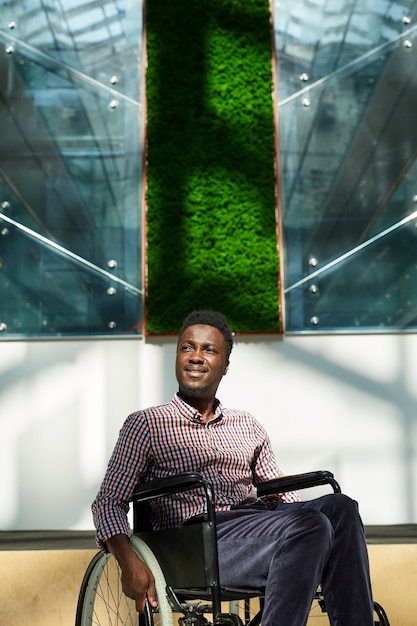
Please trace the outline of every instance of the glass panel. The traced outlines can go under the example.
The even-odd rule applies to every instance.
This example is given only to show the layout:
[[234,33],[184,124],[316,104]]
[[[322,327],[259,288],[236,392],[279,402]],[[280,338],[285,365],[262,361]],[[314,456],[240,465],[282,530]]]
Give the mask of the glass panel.
[[103,269],[90,263],[47,238],[11,220],[2,224],[2,267],[0,273],[0,286],[2,319],[7,319],[7,327],[1,329],[5,336],[21,335],[46,336],[69,335],[75,332],[89,334],[117,334],[121,329],[126,333],[138,332],[138,299],[140,295],[138,289],[119,278],[111,268]]
[[[417,128],[414,122],[417,87],[417,27],[413,25],[417,10],[417,2],[349,2],[296,0],[292,3],[275,2],[275,38],[277,52],[280,180],[286,331],[371,330],[408,329],[417,328],[417,307],[406,286],[415,276],[417,253],[414,224],[417,195],[417,166],[415,162],[417,143]],[[395,309],[391,297],[395,291]]]
[[35,336],[141,333],[142,311],[141,258],[141,183],[142,153],[140,88],[141,80],[141,1],[111,1],[99,4],[68,0],[64,2],[10,2],[0,0],[0,131],[1,135],[0,196],[0,318],[3,339],[27,334]]

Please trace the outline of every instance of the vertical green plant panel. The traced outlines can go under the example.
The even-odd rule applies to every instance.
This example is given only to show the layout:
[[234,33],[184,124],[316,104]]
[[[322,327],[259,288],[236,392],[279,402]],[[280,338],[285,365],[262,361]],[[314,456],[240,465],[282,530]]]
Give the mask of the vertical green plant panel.
[[269,0],[147,0],[146,17],[148,65],[146,79],[147,101],[147,285],[146,330],[148,334],[176,333],[185,315],[196,307],[223,311],[236,333],[280,332],[276,219],[274,125],[272,90],[272,53]]

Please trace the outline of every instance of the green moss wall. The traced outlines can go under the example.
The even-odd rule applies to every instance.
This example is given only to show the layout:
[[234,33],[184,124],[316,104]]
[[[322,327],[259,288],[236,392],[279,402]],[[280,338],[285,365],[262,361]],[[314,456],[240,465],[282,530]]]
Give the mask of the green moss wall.
[[146,19],[148,65],[146,79],[147,105],[147,281],[146,330],[148,334],[176,333],[185,315],[195,308],[208,308],[223,311],[236,332],[280,332],[276,222],[274,124],[272,90],[272,60],[270,9],[268,0],[147,0]]

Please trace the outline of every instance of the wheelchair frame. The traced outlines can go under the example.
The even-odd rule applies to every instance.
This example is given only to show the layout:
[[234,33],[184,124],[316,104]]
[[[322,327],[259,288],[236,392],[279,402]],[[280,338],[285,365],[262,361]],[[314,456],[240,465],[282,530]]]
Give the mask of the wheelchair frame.
[[[196,471],[143,483],[138,486],[133,497],[133,529],[132,546],[138,554],[151,568],[156,579],[161,626],[171,626],[173,620],[169,616],[169,611],[183,615],[179,619],[180,626],[209,626],[205,614],[212,614],[213,626],[257,626],[261,623],[263,589],[230,589],[220,587],[216,532],[215,497],[213,486]],[[195,489],[203,489],[205,498],[207,514],[204,520],[177,528],[155,531],[151,529],[147,504],[153,499]],[[82,584],[77,607],[76,626],[91,626],[102,622],[94,616],[94,603],[97,595],[103,596],[106,603],[106,591],[99,591],[103,574],[109,555],[100,552],[89,565]],[[284,476],[258,485],[258,496],[272,495],[329,484],[335,494],[342,491],[332,472],[320,470],[303,474]],[[237,600],[245,601],[244,623],[236,613],[222,613],[221,602],[233,602]],[[108,621],[109,624],[137,624],[145,626],[152,626],[154,622],[152,612],[139,616],[138,621]],[[378,619],[375,624],[389,626],[388,618],[382,606],[375,602],[374,609]],[[254,617],[249,617],[249,601],[256,597],[260,599],[260,609]],[[319,589],[315,597],[325,613],[325,600]],[[115,615],[119,608],[111,608]]]

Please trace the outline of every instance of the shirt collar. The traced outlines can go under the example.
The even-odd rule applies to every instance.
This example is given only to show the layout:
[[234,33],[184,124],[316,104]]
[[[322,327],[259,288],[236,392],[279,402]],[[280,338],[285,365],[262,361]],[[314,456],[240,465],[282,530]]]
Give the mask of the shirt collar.
[[[203,422],[202,416],[196,409],[185,402],[177,393],[174,397],[172,401],[173,403],[184,417],[190,420],[194,421]],[[214,400],[214,417],[212,421],[219,420],[222,416],[223,412],[223,408],[221,403],[216,397]]]

